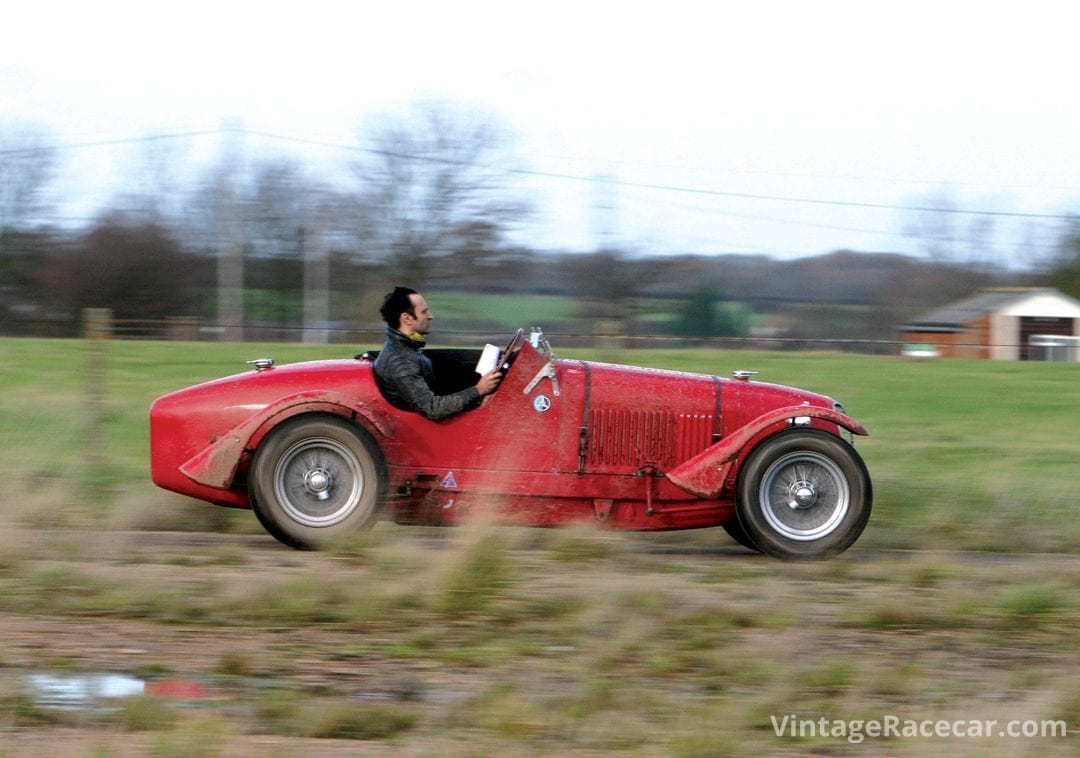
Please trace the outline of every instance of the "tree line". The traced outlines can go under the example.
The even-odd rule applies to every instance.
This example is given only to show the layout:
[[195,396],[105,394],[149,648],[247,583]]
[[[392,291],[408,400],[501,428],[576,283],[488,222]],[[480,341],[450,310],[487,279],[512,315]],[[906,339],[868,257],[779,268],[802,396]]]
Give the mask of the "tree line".
[[[84,225],[74,228],[50,222],[46,188],[55,177],[57,156],[40,134],[0,150],[0,329],[6,334],[76,335],[78,312],[87,307],[109,307],[117,319],[159,321],[183,316],[234,328],[254,325],[293,328],[313,321],[367,327],[373,320],[372,298],[399,281],[434,290],[561,295],[574,299],[581,323],[615,322],[624,333],[698,337],[784,334],[788,339],[889,340],[896,326],[919,312],[992,285],[1045,284],[1080,298],[1080,224],[1061,231],[1055,257],[1022,272],[934,254],[923,257],[844,251],[786,262],[763,255],[650,255],[618,249],[556,252],[532,249],[512,241],[513,224],[531,209],[491,166],[510,139],[490,121],[434,104],[423,104],[402,118],[379,121],[345,168],[353,183],[329,183],[290,158],[244,159],[236,141],[224,140],[220,158],[192,188],[177,187],[175,163],[164,142],[149,139],[140,182]],[[313,292],[322,304],[312,311]]]

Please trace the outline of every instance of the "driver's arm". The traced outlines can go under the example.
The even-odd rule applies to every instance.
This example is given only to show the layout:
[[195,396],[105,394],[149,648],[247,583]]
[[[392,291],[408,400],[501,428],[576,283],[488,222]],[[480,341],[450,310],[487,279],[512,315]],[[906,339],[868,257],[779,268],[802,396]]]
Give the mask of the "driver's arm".
[[387,399],[397,406],[417,412],[432,420],[447,418],[477,405],[481,396],[478,386],[469,387],[449,395],[437,395],[432,391],[416,363],[405,358],[391,355],[384,365],[377,366],[377,373],[386,390]]

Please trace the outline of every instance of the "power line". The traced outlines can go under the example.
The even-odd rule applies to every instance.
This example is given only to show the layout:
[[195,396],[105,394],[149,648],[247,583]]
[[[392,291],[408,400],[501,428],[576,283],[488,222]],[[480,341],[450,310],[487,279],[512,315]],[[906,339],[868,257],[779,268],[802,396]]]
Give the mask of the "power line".
[[[849,181],[920,185],[942,185],[950,187],[967,187],[1018,190],[1064,190],[1080,192],[1080,186],[1070,185],[1004,184],[999,183],[956,181],[951,180],[943,181],[927,178],[864,176],[860,175],[801,173],[796,172],[727,168],[710,166],[709,170],[719,173],[782,178],[809,179],[831,181]],[[683,171],[701,171],[704,167],[700,165],[689,166],[681,164],[654,162],[612,160],[607,162],[613,165],[623,165]],[[548,159],[581,162],[581,157],[559,155],[543,155],[539,157]]]
[[[1039,220],[1074,221],[1078,219],[1078,214],[1041,213],[883,203],[731,191],[614,179],[604,179],[611,186],[700,196],[744,199],[760,201],[883,210]],[[78,149],[143,143],[159,140],[180,139],[229,133],[239,133],[245,136],[260,137],[290,143],[425,162],[453,165],[475,165],[437,156],[424,156],[282,134],[266,131],[241,128],[217,128],[174,133],[165,133],[58,145],[55,149]],[[597,180],[595,176],[510,167],[488,166],[486,168],[503,172],[507,174],[595,184]],[[12,148],[0,150],[0,157],[37,153],[51,148],[39,145],[25,148]]]
[[40,145],[18,148],[12,148],[0,149],[0,157],[34,154],[52,150],[67,150],[135,144],[176,139],[185,139],[203,136],[218,136],[227,131],[220,129],[174,133],[167,133],[143,135],[136,137],[105,139],[85,142],[64,143],[50,146]]
[[[1077,214],[1055,214],[1003,211],[878,203],[737,192],[612,179],[604,179],[608,184],[613,186],[698,195],[808,204],[886,210],[895,210],[1017,218],[1052,220],[1076,220]],[[453,165],[464,165],[463,162],[431,156],[419,156],[391,151],[337,144],[306,138],[292,137],[268,132],[250,131],[251,135],[316,146],[355,151],[426,162],[435,162]],[[597,182],[595,175],[583,175],[515,168],[489,167],[512,174],[591,183]]]
[[[1050,220],[1074,220],[1079,217],[1075,214],[1055,214],[968,209],[948,207],[916,206],[897,204],[863,202],[739,192],[683,187],[650,183],[615,180],[613,184],[625,187],[706,196],[735,198],[768,201],[883,210],[899,210],[917,212],[925,212]],[[517,173],[554,178],[590,181],[590,177],[515,169],[509,169],[510,173]]]
[[649,201],[655,204],[697,213],[768,222],[823,229],[880,235],[894,235],[893,231],[828,224],[791,219],[712,208],[669,201]]

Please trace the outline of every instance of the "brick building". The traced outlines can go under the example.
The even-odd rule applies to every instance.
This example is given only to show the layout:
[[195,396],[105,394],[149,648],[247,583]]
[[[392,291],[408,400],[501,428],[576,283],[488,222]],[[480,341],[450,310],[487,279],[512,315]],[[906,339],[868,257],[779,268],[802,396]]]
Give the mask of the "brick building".
[[1002,360],[1047,360],[1080,361],[1080,302],[1050,288],[1002,288],[986,290],[971,297],[922,314],[899,328],[904,344],[904,354],[913,357],[951,357]]

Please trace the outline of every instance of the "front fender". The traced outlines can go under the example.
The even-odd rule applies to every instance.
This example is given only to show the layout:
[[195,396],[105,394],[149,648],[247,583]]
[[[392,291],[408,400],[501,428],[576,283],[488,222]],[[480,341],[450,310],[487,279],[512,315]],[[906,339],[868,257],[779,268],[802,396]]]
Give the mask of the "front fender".
[[269,429],[286,419],[302,413],[324,412],[352,418],[361,417],[383,437],[389,438],[394,435],[389,420],[385,415],[358,398],[338,392],[314,390],[302,392],[282,398],[262,409],[224,434],[180,466],[180,471],[195,483],[216,489],[229,489],[233,484],[243,453],[251,447],[251,442],[261,438]]
[[803,406],[792,406],[771,411],[758,417],[728,437],[720,441],[666,473],[667,478],[681,488],[697,496],[710,499],[717,497],[722,489],[731,467],[746,444],[769,427],[779,422],[795,418],[819,418],[836,424],[858,435],[865,436],[869,433],[864,427],[843,413],[827,408]]

